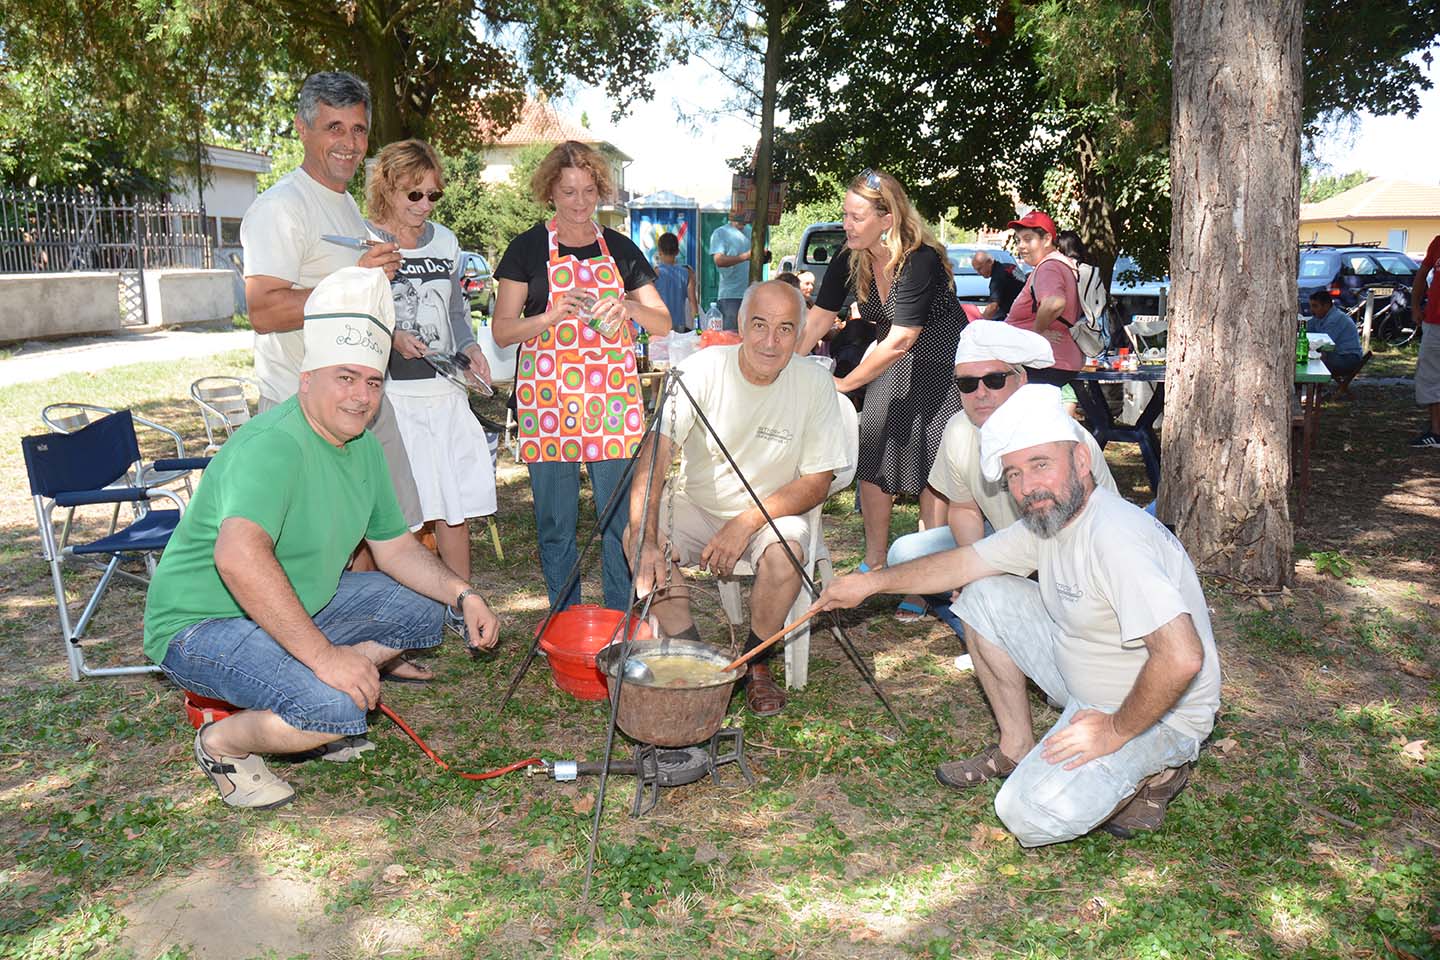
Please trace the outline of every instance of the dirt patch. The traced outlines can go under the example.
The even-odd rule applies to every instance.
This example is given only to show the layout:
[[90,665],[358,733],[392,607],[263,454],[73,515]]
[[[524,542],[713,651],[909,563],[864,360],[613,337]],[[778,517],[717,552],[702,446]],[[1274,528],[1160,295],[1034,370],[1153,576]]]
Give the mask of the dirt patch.
[[334,954],[349,938],[348,932],[324,912],[329,893],[319,881],[280,873],[272,875],[257,874],[229,865],[199,869],[172,885],[148,892],[124,908],[127,924],[121,943],[138,956],[157,956],[172,947],[185,948],[193,957],[208,960],[244,960],[269,953],[281,956]]

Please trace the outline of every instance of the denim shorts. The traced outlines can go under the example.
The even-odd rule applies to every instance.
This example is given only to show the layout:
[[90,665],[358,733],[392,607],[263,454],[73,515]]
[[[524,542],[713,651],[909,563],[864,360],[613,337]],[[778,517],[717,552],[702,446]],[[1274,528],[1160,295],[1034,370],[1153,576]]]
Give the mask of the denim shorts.
[[951,609],[966,624],[1007,653],[1019,669],[1056,702],[1064,705],[1061,717],[1010,774],[994,800],[997,816],[1025,847],[1068,841],[1091,831],[1109,817],[1119,803],[1134,794],[1141,780],[1169,768],[1197,759],[1200,741],[1160,721],[1110,754],[1096,758],[1070,771],[1043,758],[1046,737],[1068,725],[1080,709],[1096,709],[1113,714],[1114,707],[1097,707],[1072,697],[1053,657],[1059,629],[1043,607],[1037,582],[1015,576],[1001,575],[975,581],[964,589]]
[[[308,732],[354,735],[367,730],[366,712],[345,693],[327,685],[252,620],[238,618],[205,620],[180,631],[171,642],[160,668],[172,681],[184,689],[248,709],[272,711],[291,727]],[[418,594],[379,572],[343,573],[334,597],[314,618],[315,625],[337,647],[372,641],[396,650],[430,649],[440,643],[443,605]]]

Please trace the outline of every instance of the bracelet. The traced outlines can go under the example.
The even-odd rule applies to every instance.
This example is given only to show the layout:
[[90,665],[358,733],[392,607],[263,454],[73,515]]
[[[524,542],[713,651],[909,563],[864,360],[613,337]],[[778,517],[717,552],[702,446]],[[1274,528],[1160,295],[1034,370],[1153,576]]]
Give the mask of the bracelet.
[[[478,591],[470,587],[467,587],[458,594],[456,599],[453,604],[453,608],[459,613],[463,613],[463,602],[466,597],[472,595],[480,597]],[[483,603],[483,596],[481,598]]]

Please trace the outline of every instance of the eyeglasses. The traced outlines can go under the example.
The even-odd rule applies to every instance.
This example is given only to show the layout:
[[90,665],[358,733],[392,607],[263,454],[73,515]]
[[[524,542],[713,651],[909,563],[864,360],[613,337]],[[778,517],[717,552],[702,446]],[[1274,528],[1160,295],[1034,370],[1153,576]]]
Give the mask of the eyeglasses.
[[954,377],[961,393],[968,394],[975,392],[982,382],[988,390],[998,390],[1004,387],[1008,378],[1017,374],[1013,371],[987,373],[981,377],[965,376]]
[[438,190],[427,192],[418,190],[414,190],[407,193],[408,200],[413,203],[418,203],[424,198],[428,198],[431,203],[438,203],[444,195],[444,190]]
[[882,179],[880,173],[871,168],[866,168],[859,176],[864,179],[865,185],[871,189],[879,191],[882,185]]

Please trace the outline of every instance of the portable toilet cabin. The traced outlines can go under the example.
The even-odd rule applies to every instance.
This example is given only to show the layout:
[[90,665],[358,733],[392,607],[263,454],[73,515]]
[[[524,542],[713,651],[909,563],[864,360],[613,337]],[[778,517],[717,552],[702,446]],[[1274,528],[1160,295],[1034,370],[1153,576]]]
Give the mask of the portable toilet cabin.
[[680,247],[678,262],[698,268],[700,258],[699,209],[695,200],[667,191],[659,191],[629,202],[631,238],[654,266],[658,241],[661,235],[668,232],[677,235]]

